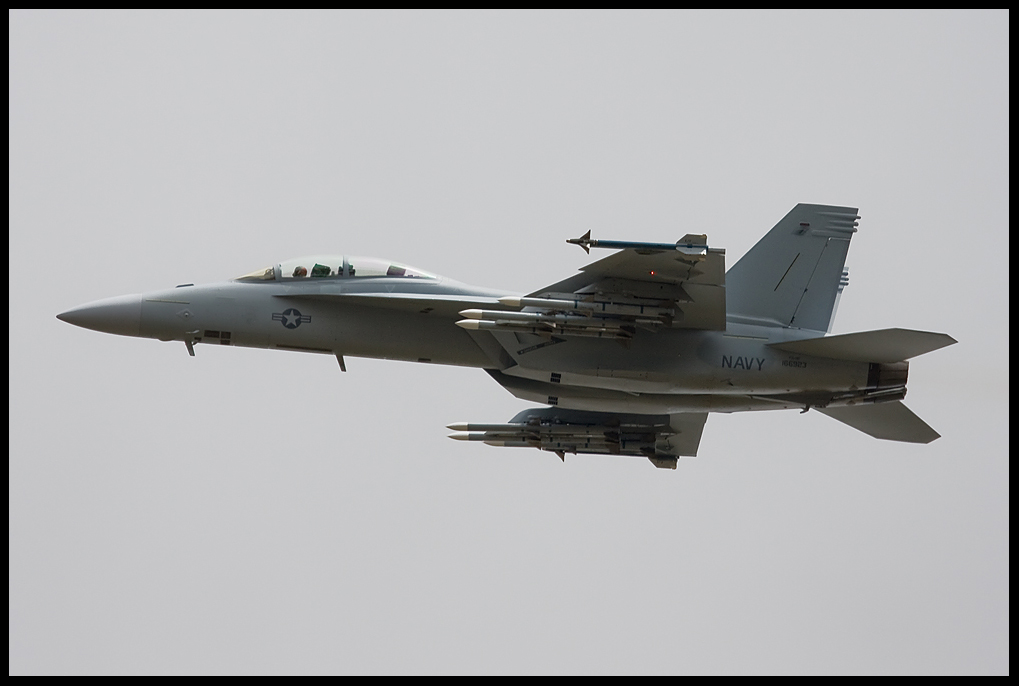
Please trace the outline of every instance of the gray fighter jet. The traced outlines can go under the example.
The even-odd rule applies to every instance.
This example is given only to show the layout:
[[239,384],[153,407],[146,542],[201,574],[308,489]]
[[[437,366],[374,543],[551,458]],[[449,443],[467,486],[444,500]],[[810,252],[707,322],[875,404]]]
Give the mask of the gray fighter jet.
[[855,208],[799,204],[726,273],[723,249],[708,247],[706,235],[686,235],[674,244],[595,240],[588,235],[567,241],[584,249],[607,248],[618,252],[586,266],[574,276],[522,296],[475,287],[387,260],[339,255],[317,255],[289,260],[222,283],[171,289],[92,302],[56,316],[71,324],[108,333],[183,342],[192,356],[198,343],[291,350],[332,355],[346,372],[345,357],[373,357],[482,368],[513,395],[545,407],[524,410],[506,423],[451,424],[452,438],[502,446],[533,447],[559,455],[584,453],[645,456],[656,466],[675,469],[679,457],[696,456],[707,413],[811,408],[876,438],[926,444],[940,436],[904,405],[909,359],[957,342],[947,334],[891,329],[827,336],[848,277],[844,262],[859,218]]

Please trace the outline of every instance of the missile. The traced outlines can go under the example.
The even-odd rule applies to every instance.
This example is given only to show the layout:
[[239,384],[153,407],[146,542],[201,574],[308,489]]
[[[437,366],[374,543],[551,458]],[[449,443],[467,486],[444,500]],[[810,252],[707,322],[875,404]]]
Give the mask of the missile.
[[468,319],[457,321],[456,325],[469,330],[497,330],[502,329],[527,330],[536,333],[547,333],[563,331],[614,332],[630,332],[623,328],[628,322],[620,322],[597,319],[576,318],[534,317],[533,319],[521,320],[499,319],[495,320],[479,319]]
[[485,444],[497,447],[539,447],[536,443],[522,440],[484,440]]
[[455,322],[456,325],[467,330],[495,330],[523,332],[537,334],[549,334],[554,331],[554,327],[551,323],[544,325],[529,326],[521,323],[506,321],[502,322],[483,320],[466,319]]
[[468,441],[478,441],[494,447],[531,447],[554,452],[572,452],[593,450],[606,453],[619,453],[625,451],[631,452],[635,450],[653,450],[655,439],[639,438],[617,438],[599,435],[583,436],[545,436],[539,437],[523,435],[501,435],[493,432],[471,431],[469,432],[459,432],[449,435],[450,439]]
[[500,444],[509,443],[523,443],[527,445],[556,445],[591,444],[618,443],[618,441],[606,438],[603,434],[599,433],[592,435],[570,435],[551,437],[547,436],[541,437],[529,435],[529,432],[497,432],[471,431],[469,432],[457,432],[449,435],[448,438],[461,441],[481,441],[491,444],[495,442]]
[[[577,299],[573,300],[559,299],[507,296],[499,299],[500,303],[510,307],[529,307],[558,310],[569,310],[596,313],[659,317],[674,317],[677,311],[673,308],[634,304],[627,304],[608,302],[600,302]],[[498,316],[503,317],[510,313],[499,311]]]
[[468,441],[481,441],[485,440],[485,436],[484,432],[459,432],[448,435],[448,438],[455,440]]
[[[473,320],[487,320],[496,321],[503,320],[532,322],[545,321],[558,321],[565,320],[565,317],[561,315],[558,316],[539,313],[527,312],[495,311],[476,309],[467,309],[459,312],[460,316]],[[587,318],[575,317],[574,319],[578,321],[589,319]]]
[[487,330],[520,332],[546,336],[553,334],[569,336],[604,338],[618,338],[627,339],[632,338],[632,333],[624,328],[624,325],[607,324],[589,325],[565,325],[554,322],[535,321],[533,326],[522,322],[508,321],[496,321],[466,319],[455,322],[456,325],[467,330]]
[[542,427],[523,424],[475,424],[462,422],[446,425],[449,430],[460,432],[481,432],[498,431],[509,432],[525,430],[538,430]]
[[585,252],[590,253],[590,248],[623,249],[631,249],[641,253],[652,253],[678,251],[687,255],[701,257],[706,256],[708,248],[706,235],[698,235],[688,234],[675,244],[667,243],[636,242],[609,240],[597,240],[592,238],[590,229],[583,236],[573,239],[567,239],[567,244],[574,244],[583,248]]
[[[531,436],[539,436],[543,439],[554,437],[559,440],[573,436],[578,437],[601,437],[606,435],[619,436],[627,440],[633,440],[656,434],[667,436],[675,434],[667,425],[623,425],[617,426],[599,425],[553,424],[532,425],[528,424],[477,424],[461,422],[448,425],[448,429],[459,432],[486,434],[490,436],[502,435]],[[456,440],[481,440],[460,437]]]
[[[623,323],[631,323],[593,317],[589,315],[581,316],[566,314],[552,314],[541,312],[519,312],[470,309],[458,312],[467,319],[501,322],[510,321],[534,324],[550,323],[563,326],[578,326],[584,328],[595,326],[617,327]],[[637,317],[633,323],[648,324],[661,324],[662,320]]]

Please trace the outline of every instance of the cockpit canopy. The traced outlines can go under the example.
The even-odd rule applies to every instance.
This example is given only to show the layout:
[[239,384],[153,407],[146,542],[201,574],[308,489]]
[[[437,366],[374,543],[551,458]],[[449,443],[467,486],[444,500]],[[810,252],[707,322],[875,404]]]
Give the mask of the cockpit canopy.
[[435,279],[435,275],[405,265],[376,258],[336,255],[314,255],[305,257],[291,259],[270,267],[240,276],[236,280],[253,281],[283,281],[310,278],[326,278],[393,277]]

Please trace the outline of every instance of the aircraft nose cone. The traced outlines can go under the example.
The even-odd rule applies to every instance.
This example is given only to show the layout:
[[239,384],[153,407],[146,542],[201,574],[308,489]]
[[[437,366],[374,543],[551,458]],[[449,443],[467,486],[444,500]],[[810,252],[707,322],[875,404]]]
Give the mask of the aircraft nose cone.
[[140,336],[142,295],[126,295],[95,301],[72,309],[57,315],[58,319],[77,326],[97,331],[121,335]]

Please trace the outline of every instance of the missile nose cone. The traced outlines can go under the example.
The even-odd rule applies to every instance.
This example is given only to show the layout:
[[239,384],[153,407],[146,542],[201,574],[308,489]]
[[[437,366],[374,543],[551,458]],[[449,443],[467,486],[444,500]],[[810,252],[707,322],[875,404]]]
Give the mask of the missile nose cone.
[[83,328],[120,335],[140,336],[141,306],[142,299],[140,295],[126,295],[95,301],[58,314],[57,319]]
[[456,325],[462,328],[469,330],[477,330],[481,329],[479,320],[466,319],[455,322]]

